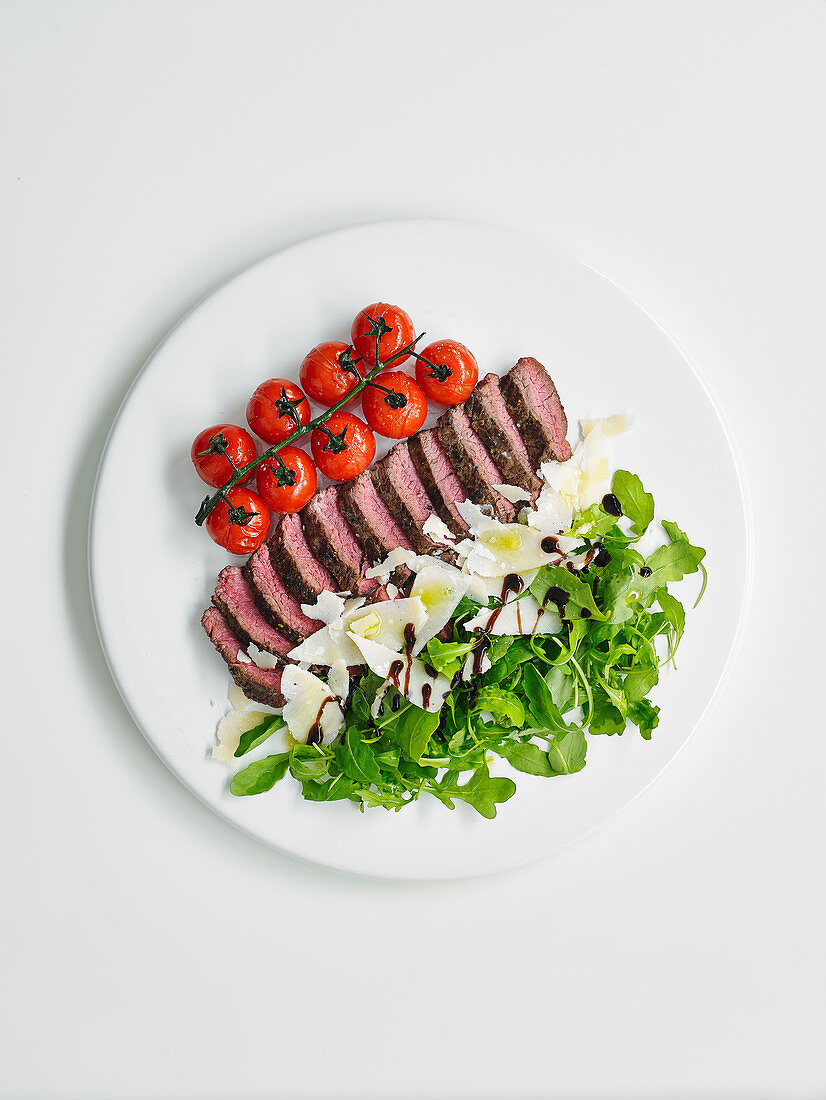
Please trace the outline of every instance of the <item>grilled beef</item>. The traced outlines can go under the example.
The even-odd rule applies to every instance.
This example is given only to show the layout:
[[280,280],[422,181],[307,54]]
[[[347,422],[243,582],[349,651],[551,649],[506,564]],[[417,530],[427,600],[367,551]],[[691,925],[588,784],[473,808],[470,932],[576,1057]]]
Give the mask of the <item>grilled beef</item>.
[[432,540],[421,531],[429,516],[435,514],[435,507],[415,468],[406,441],[395,445],[381,461],[375,464],[371,471],[376,489],[387,504],[402,530],[419,553],[429,553],[437,549]]
[[245,655],[243,642],[234,632],[219,609],[213,606],[204,612],[201,622],[210,640],[224,659],[235,682],[249,699],[275,707],[283,706],[285,701],[280,689],[283,668],[261,669],[253,663],[247,663],[239,658],[239,653]]
[[525,443],[512,418],[501,390],[499,376],[489,372],[477,385],[464,405],[472,426],[492,456],[506,483],[525,489],[534,499],[541,488],[541,480],[537,475]]
[[263,544],[248,560],[243,568],[244,574],[256,602],[264,615],[277,631],[291,639],[296,644],[322,627],[322,622],[307,616],[302,610],[300,604],[286,587],[282,576],[273,566],[269,544]]
[[408,440],[408,450],[419,477],[435,507],[438,515],[453,533],[460,536],[468,532],[468,527],[457,508],[457,503],[465,500],[467,495],[454,467],[439,440],[438,430],[429,429],[417,433]]
[[385,558],[390,551],[398,547],[413,550],[414,547],[377,491],[368,470],[338,488],[339,507],[371,563],[375,563]]
[[308,543],[299,514],[286,514],[282,518],[269,542],[274,569],[281,575],[285,585],[299,603],[314,603],[322,590],[338,591],[338,582],[315,556]]
[[272,626],[259,609],[253,591],[247,582],[240,567],[231,565],[224,568],[219,575],[218,583],[212,598],[214,605],[219,609],[234,632],[246,643],[252,642],[260,649],[284,659],[294,647],[294,642]]
[[365,554],[339,507],[337,487],[331,486],[317,493],[301,512],[303,526],[309,545],[316,556],[336,579],[336,590],[348,590],[362,596],[376,588],[378,582],[365,576],[369,563]]
[[439,438],[465,489],[467,498],[502,522],[512,522],[516,516],[516,507],[492,486],[505,480],[482,442],[473,430],[468,415],[461,405],[451,407],[438,421]]
[[522,358],[501,380],[501,388],[516,428],[523,438],[533,467],[537,469],[542,462],[551,457],[563,462],[571,457],[571,449],[566,439],[567,419],[554,384],[542,365],[532,358]]

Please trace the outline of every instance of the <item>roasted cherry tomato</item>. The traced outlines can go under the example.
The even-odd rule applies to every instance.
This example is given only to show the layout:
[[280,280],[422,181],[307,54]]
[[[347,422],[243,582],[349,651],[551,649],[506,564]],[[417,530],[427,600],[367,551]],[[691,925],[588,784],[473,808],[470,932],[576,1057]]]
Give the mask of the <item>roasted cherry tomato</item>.
[[341,411],[331,415],[322,428],[314,429],[311,435],[312,453],[319,470],[333,480],[342,481],[354,478],[369,466],[375,455],[376,448],[374,434],[363,421],[349,413]]
[[[241,468],[254,460],[257,454],[256,445],[251,435],[243,428],[229,424],[220,424],[204,430],[195,439],[191,448],[191,458],[197,472],[202,480],[213,487],[220,487],[230,478],[237,468]],[[243,481],[248,481],[254,471],[250,471]]]
[[262,497],[248,489],[237,486],[228,492],[225,499],[221,499],[205,520],[206,528],[212,539],[231,553],[241,555],[252,553],[265,539],[270,523],[270,513]]
[[276,378],[265,381],[257,387],[248,404],[246,413],[248,422],[252,430],[261,438],[270,444],[281,442],[294,432],[298,426],[305,426],[311,419],[309,402],[301,389],[294,383],[286,379]]
[[299,371],[301,386],[310,398],[324,405],[331,406],[341,400],[358,382],[362,373],[369,369],[366,365],[363,369],[358,362],[359,358],[352,346],[339,341],[330,341],[321,344],[311,350],[302,362]]
[[[379,302],[366,307],[355,318],[351,327],[351,340],[357,355],[362,357],[368,367],[376,366],[376,335],[379,335],[379,353],[381,361],[386,363],[388,359],[413,342],[415,338],[415,332],[412,321],[408,314],[399,307]],[[405,355],[393,360],[392,367],[400,366],[409,356]]]
[[439,340],[427,346],[416,360],[416,379],[428,399],[446,405],[459,404],[467,399],[478,381],[478,366],[475,358],[468,348],[454,340]]
[[419,430],[426,419],[428,408],[426,397],[417,383],[410,377],[402,372],[388,371],[379,375],[374,384],[368,385],[362,393],[362,405],[368,425],[380,435],[396,439],[405,438]]
[[305,451],[293,446],[285,446],[275,456],[262,463],[257,469],[257,487],[259,493],[270,510],[279,513],[292,513],[300,511],[313,495],[317,486],[317,475],[315,466],[311,458]]

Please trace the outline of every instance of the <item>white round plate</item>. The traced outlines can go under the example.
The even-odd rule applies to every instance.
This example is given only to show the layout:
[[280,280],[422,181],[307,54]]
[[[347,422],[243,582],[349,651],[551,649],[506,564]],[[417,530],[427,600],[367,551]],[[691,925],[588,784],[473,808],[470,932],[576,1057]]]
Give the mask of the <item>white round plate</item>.
[[[115,421],[99,470],[91,521],[89,570],[98,628],[113,677],[136,723],[164,762],[194,794],[234,825],[282,852],[334,869],[369,876],[425,880],[476,875],[522,865],[556,851],[603,823],[647,787],[686,742],[718,688],[738,633],[750,577],[751,541],[738,468],[719,416],[700,379],[665,332],[616,285],[577,261],[539,242],[497,229],[456,222],[419,220],[371,225],[335,232],[273,255],[224,285],[193,310],[164,340],[137,377]],[[225,711],[229,674],[198,624],[226,555],[191,521],[205,491],[189,463],[190,442],[201,428],[220,421],[243,424],[246,399],[259,382],[271,376],[294,376],[306,350],[324,339],[348,339],[350,321],[359,308],[377,299],[401,304],[430,339],[454,337],[472,348],[483,371],[505,372],[521,355],[533,355],[550,370],[566,407],[574,443],[579,419],[630,411],[637,417],[634,432],[615,441],[616,465],[638,472],[657,502],[659,515],[676,520],[707,552],[710,583],[702,604],[690,614],[676,674],[668,669],[654,696],[662,706],[661,723],[648,743],[633,728],[620,738],[590,738],[587,767],[576,775],[550,780],[518,774],[516,795],[489,821],[461,804],[453,813],[427,798],[397,814],[375,809],[362,814],[352,802],[306,803],[289,777],[265,795],[237,798],[228,792],[232,769],[209,758],[217,722]],[[692,598],[698,585],[684,583]]]

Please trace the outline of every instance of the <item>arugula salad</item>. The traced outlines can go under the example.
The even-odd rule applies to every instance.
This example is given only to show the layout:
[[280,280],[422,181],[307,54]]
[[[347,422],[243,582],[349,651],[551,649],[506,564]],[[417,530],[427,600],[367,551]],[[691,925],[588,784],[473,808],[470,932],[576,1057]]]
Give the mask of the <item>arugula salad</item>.
[[[543,465],[540,496],[523,508],[517,523],[501,524],[467,501],[459,506],[471,532],[461,540],[433,517],[428,533],[446,549],[442,561],[396,550],[374,570],[389,598],[371,603],[326,592],[305,610],[326,625],[293,651],[285,679],[287,703],[280,713],[231,695],[236,707],[221,723],[215,757],[236,763],[265,744],[277,747],[236,772],[229,788],[237,796],[263,794],[288,777],[299,784],[304,798],[314,801],[351,800],[361,809],[377,807],[398,811],[427,795],[451,809],[462,801],[488,819],[516,792],[516,772],[550,779],[581,771],[594,735],[621,735],[630,725],[649,740],[659,724],[659,707],[650,699],[664,665],[673,663],[685,627],[686,607],[669,588],[690,574],[701,574],[697,603],[706,587],[705,553],[672,521],[655,522],[655,502],[637,475],[619,468],[609,480],[604,440],[626,428],[620,417],[583,424],[584,438],[568,462]],[[395,585],[400,569],[409,577],[404,596]]]

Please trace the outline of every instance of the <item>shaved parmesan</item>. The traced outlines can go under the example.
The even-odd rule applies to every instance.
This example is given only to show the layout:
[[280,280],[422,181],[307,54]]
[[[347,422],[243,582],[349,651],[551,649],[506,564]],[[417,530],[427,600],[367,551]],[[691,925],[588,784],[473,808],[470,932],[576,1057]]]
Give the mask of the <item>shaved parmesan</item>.
[[212,748],[212,758],[229,763],[234,762],[234,753],[238,746],[242,734],[262,723],[270,716],[261,710],[239,710],[233,709],[227,713],[218,725],[216,733],[218,743]]
[[290,665],[285,670],[280,686],[286,701],[283,710],[283,716],[292,737],[299,743],[306,743],[311,731],[320,735],[320,744],[329,745],[336,739],[344,724],[344,714],[338,699],[332,693],[329,686],[311,672]]
[[530,501],[531,497],[530,493],[520,487],[508,484],[497,484],[492,487],[513,504],[523,501]]
[[248,644],[248,653],[254,664],[259,668],[265,670],[273,669],[278,666],[280,662],[276,656],[266,651],[261,650],[253,643]]

